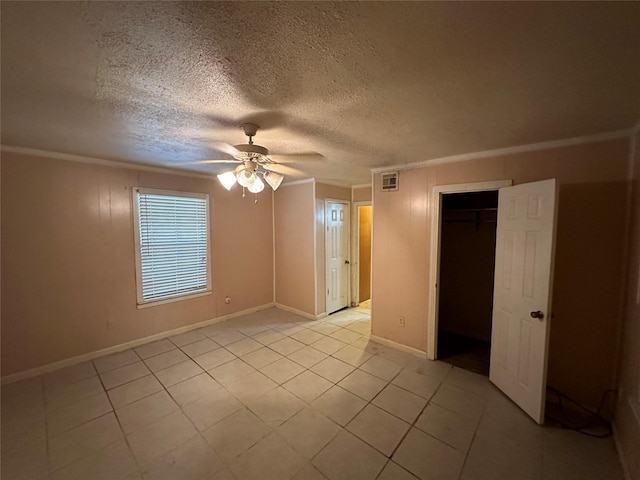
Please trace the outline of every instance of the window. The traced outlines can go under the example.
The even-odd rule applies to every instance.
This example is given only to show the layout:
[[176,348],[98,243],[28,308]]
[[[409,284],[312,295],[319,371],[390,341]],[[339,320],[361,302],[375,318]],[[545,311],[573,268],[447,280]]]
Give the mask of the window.
[[153,303],[173,301],[189,296],[211,293],[211,280],[209,250],[209,199],[207,194],[186,193],[135,188],[133,192],[136,250],[137,303],[140,307]]

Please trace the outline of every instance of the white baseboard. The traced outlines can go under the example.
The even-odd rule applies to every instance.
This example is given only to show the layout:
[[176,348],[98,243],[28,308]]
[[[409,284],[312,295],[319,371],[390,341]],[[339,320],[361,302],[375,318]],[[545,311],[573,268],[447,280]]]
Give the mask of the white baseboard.
[[[298,309],[281,304],[277,303],[275,303],[275,307],[298,315],[311,320],[316,320],[322,317],[302,311]],[[326,316],[326,314],[323,315]]]
[[370,339],[375,342],[387,346],[409,353],[422,359],[426,359],[426,352],[412,347],[407,346],[385,338],[376,336],[374,335],[370,335]]
[[3,385],[26,379],[85,362],[107,355],[120,352],[128,349],[137,347],[150,342],[162,339],[221,322],[276,306],[273,302],[266,304],[225,315],[194,324],[174,329],[113,346],[66,359],[24,371],[2,377],[0,383]]

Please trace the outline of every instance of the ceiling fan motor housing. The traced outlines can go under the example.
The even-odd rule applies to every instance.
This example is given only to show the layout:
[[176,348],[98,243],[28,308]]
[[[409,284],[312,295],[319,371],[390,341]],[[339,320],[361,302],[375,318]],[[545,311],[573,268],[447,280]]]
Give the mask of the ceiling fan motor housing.
[[242,128],[246,136],[252,137],[256,135],[258,129],[258,125],[251,123],[244,123],[243,125],[242,123]]
[[268,156],[269,152],[267,148],[254,144],[242,144],[238,145],[235,145],[235,147],[239,152],[241,154],[236,157],[241,160],[264,157]]

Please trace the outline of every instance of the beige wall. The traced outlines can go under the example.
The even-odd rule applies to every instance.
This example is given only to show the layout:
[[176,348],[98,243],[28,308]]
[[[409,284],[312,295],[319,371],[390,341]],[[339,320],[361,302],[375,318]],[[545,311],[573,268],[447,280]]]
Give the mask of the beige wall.
[[316,189],[315,193],[316,199],[343,200],[349,202],[351,201],[351,189],[347,187],[343,187],[316,182]]
[[354,187],[352,190],[352,200],[355,204],[355,202],[370,202],[372,199],[372,189],[371,185],[366,187]]
[[371,274],[371,249],[372,217],[372,206],[358,206],[359,218],[359,257],[358,261],[359,289],[359,303],[368,300],[371,296],[370,284]]
[[351,189],[349,188],[319,183],[315,183],[315,211],[316,233],[316,264],[317,268],[316,293],[316,308],[315,313],[318,315],[326,312],[326,306],[325,243],[325,200],[342,200],[349,202],[351,198]]
[[284,186],[275,193],[274,212],[275,216],[276,260],[276,302],[315,316],[325,312],[326,295],[325,264],[325,199],[344,200],[348,202],[352,196],[349,188],[313,182]]
[[640,444],[640,302],[637,297],[640,289],[640,131],[635,138],[634,176],[630,185],[632,206],[631,213],[627,278],[624,300],[624,311],[622,337],[622,347],[618,402],[615,420],[615,426],[620,448],[632,480],[640,480],[640,456],[638,452]]
[[[273,277],[271,195],[261,194],[257,205],[252,198],[242,199],[237,189],[228,192],[213,180],[3,153],[1,178],[2,182],[2,376],[7,375],[242,310],[273,302]],[[206,193],[210,194],[213,295],[142,309],[136,309],[136,294],[131,190],[133,186]],[[225,306],[224,299],[228,295],[233,301]]]
[[315,316],[314,247],[314,186],[312,182],[287,186],[283,185],[274,194],[275,257],[276,285],[276,303],[302,311]]
[[[628,139],[621,139],[595,143],[420,168],[400,172],[400,189],[395,192],[379,192],[381,175],[374,175],[374,218],[372,310],[373,334],[422,350],[426,350],[426,323],[428,304],[428,285],[431,207],[431,188],[436,185],[511,179],[516,184],[557,177],[559,185],[559,209],[554,287],[554,318],[551,325],[548,383],[587,405],[597,405],[603,391],[612,387],[612,374],[616,360],[616,329],[620,314],[620,292],[622,279]],[[406,327],[398,327],[397,315],[405,315]]]

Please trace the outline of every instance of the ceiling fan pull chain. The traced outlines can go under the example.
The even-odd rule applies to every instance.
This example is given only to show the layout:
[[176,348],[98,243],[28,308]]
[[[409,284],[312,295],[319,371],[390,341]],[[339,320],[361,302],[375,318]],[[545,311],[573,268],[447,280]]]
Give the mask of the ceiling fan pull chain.
[[254,204],[257,204],[258,202],[258,195],[256,192],[255,197]]
[[245,191],[245,187],[242,187],[242,198],[245,198],[246,195]]

